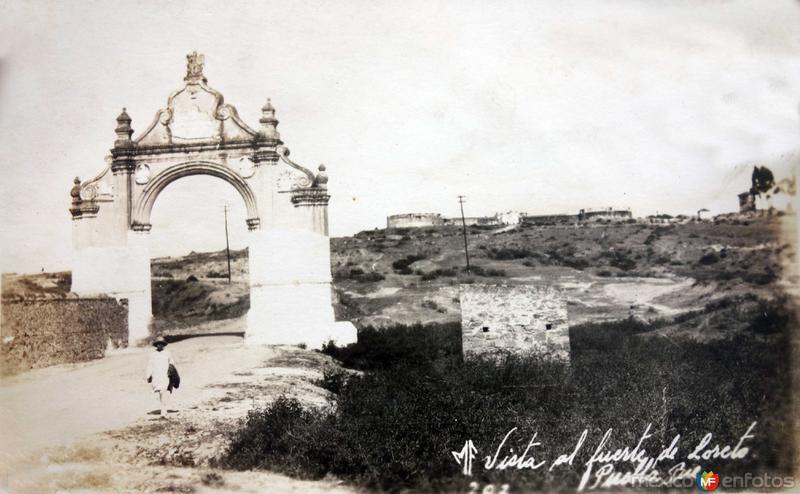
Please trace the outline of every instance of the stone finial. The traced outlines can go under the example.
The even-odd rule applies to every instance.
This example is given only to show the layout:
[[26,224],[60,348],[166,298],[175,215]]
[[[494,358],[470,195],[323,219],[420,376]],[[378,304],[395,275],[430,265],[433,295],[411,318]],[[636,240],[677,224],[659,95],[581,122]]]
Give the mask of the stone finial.
[[72,199],[72,204],[79,204],[81,201],[80,195],[81,189],[81,182],[80,178],[76,176],[73,181],[73,185],[70,191],[70,195]]
[[196,83],[200,81],[206,84],[207,80],[203,74],[204,60],[204,55],[198,53],[195,51],[186,56],[187,60],[187,74],[184,79],[186,81],[190,83]]
[[269,97],[266,103],[262,108],[262,116],[259,121],[262,125],[261,133],[265,137],[271,139],[280,139],[280,135],[276,129],[279,122],[275,117],[275,109],[272,105]]
[[318,173],[315,179],[314,183],[316,187],[323,188],[327,188],[327,185],[329,178],[326,172],[326,167],[324,164],[320,164],[318,168]]
[[131,139],[133,132],[131,125],[132,120],[126,111],[126,108],[122,108],[122,112],[117,118],[117,126],[114,131],[117,135],[117,139],[115,141],[115,147],[129,147],[133,145],[133,143]]

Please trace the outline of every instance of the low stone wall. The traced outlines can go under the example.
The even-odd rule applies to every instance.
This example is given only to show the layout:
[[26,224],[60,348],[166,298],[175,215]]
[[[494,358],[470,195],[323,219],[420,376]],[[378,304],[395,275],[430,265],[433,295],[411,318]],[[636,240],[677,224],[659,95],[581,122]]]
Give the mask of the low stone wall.
[[462,316],[462,344],[465,358],[481,355],[538,353],[565,360],[569,360],[569,326],[566,299],[561,292],[550,286],[521,285],[517,286],[470,284],[461,284],[460,289],[460,300]]
[[128,336],[128,313],[127,300],[118,301],[112,298],[71,298],[67,299],[46,299],[11,301],[3,301],[0,328],[0,373],[7,374],[59,364],[86,361],[103,357],[106,349],[110,346],[114,348],[127,346]]

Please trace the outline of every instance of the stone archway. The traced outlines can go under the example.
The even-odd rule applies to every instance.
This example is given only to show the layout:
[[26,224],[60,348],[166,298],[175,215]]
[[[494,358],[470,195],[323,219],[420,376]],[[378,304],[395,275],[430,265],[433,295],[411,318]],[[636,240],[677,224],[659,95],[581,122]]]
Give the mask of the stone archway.
[[280,139],[275,111],[268,99],[263,108],[258,132],[243,123],[234,107],[225,103],[222,94],[206,86],[202,55],[187,55],[187,72],[184,86],[170,96],[166,107],[158,111],[150,126],[134,140],[131,120],[124,109],[117,119],[116,138],[105,168],[96,178],[82,182],[77,178],[72,190],[73,244],[73,291],[81,295],[106,294],[129,301],[129,343],[138,344],[150,337],[151,310],[149,236],[151,211],[158,195],[171,183],[190,175],[210,175],[226,181],[237,190],[245,202],[249,232],[250,308],[247,318],[246,341],[250,343],[321,345],[331,339],[341,344],[355,341],[355,329],[351,323],[335,323],[332,306],[328,214],[327,174],[322,164],[316,173],[290,160],[289,151]]
[[258,209],[255,194],[245,180],[238,174],[234,172],[228,167],[209,161],[191,161],[171,166],[157,175],[153,180],[149,180],[140,193],[139,197],[135,199],[132,211],[132,226],[134,230],[149,230],[152,209],[158,196],[167,186],[180,178],[197,175],[211,176],[219,178],[233,186],[243,199],[246,208],[248,225],[258,225],[260,221],[258,215]]

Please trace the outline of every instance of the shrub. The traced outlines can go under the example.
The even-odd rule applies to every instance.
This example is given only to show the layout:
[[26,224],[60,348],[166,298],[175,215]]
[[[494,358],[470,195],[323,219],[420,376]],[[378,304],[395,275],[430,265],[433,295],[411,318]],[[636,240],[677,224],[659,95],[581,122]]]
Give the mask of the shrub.
[[698,262],[703,265],[710,265],[716,263],[720,260],[719,256],[713,252],[708,252],[701,257]]
[[530,256],[534,253],[526,248],[506,247],[498,248],[491,247],[487,253],[488,257],[495,260],[511,260],[525,258]]
[[580,258],[571,257],[563,260],[563,264],[568,267],[575,269],[582,270],[587,268],[591,265],[586,259]]
[[421,279],[424,281],[428,281],[433,280],[439,277],[453,277],[457,275],[457,271],[453,268],[446,268],[444,269],[437,269],[426,273],[422,273]]
[[338,270],[334,271],[333,276],[334,280],[345,280],[349,279],[360,282],[375,282],[384,280],[385,276],[381,273],[373,271],[367,272],[360,268],[356,267],[348,270]]
[[[632,319],[610,323],[584,324],[571,330],[572,359],[569,365],[536,354],[461,361],[458,325],[402,327],[362,331],[356,344],[343,348],[327,345],[325,350],[346,365],[368,371],[341,382],[334,409],[307,411],[296,401],[282,397],[269,407],[251,411],[218,462],[224,467],[242,469],[265,468],[306,478],[320,478],[329,473],[372,490],[465,492],[470,481],[448,453],[462,447],[464,438],[471,438],[477,446],[494,445],[514,426],[521,430],[507,445],[522,450],[535,431],[542,445],[536,456],[552,458],[574,443],[584,429],[590,429],[590,442],[596,443],[604,430],[613,427],[613,446],[635,444],[648,422],[659,433],[645,445],[649,451],[681,433],[681,444],[696,445],[707,432],[714,433],[714,443],[735,444],[749,422],[758,421],[757,435],[746,443],[755,453],[737,461],[716,460],[715,467],[732,475],[765,471],[790,473],[794,456],[784,436],[791,424],[790,317],[794,309],[782,301],[762,306],[768,317],[752,320],[769,339],[753,335],[709,343],[654,337],[651,330],[674,321],[660,321],[649,325]],[[573,490],[594,448],[583,448],[577,452],[574,464],[553,470],[476,471],[475,481],[511,484],[511,492]]]
[[[481,266],[474,266],[470,266],[469,273],[476,276],[487,277],[502,277],[506,276],[506,272],[501,269],[489,268],[485,268]],[[466,266],[462,269],[466,272]]]
[[385,276],[381,273],[373,271],[369,271],[371,272],[364,273],[356,276],[355,279],[360,282],[376,282],[385,280]]
[[340,361],[347,367],[363,370],[370,370],[395,366],[402,362],[412,365],[420,365],[441,358],[448,360],[461,361],[461,324],[456,323],[400,325],[385,329],[379,329],[369,326],[358,331],[358,342],[344,347],[337,347],[333,342],[323,347],[322,352]]
[[335,394],[339,393],[343,387],[349,376],[347,372],[338,368],[331,368],[323,370],[323,378],[316,383],[319,386]]
[[618,268],[624,271],[628,271],[636,268],[636,262],[632,259],[628,258],[623,252],[615,251],[614,256],[610,261],[609,264],[614,267]]
[[770,269],[768,269],[763,272],[746,272],[742,277],[743,280],[748,283],[758,285],[767,285],[775,281],[778,277],[775,272]]
[[395,261],[392,264],[392,268],[397,272],[401,274],[413,274],[413,272],[409,266],[415,262],[419,260],[425,259],[425,256],[420,254],[410,254],[403,258]]

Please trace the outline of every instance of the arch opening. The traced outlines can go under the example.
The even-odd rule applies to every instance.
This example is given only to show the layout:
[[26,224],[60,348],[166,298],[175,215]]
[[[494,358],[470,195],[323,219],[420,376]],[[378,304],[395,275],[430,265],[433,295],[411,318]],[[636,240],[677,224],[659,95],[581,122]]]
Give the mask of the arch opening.
[[142,219],[152,226],[142,238],[148,245],[152,324],[153,332],[172,338],[217,335],[243,335],[246,329],[246,316],[250,306],[249,246],[251,239],[244,219],[253,218],[254,201],[246,184],[238,184],[221,173],[207,173],[205,168],[195,166],[189,170],[169,173],[170,180],[150,181],[151,187],[142,191],[138,208]]
[[202,175],[214,177],[221,179],[234,187],[244,201],[247,213],[246,223],[251,230],[259,228],[260,222],[255,194],[245,180],[227,167],[218,163],[206,161],[192,161],[168,167],[150,180],[141,192],[134,206],[132,217],[132,230],[149,231],[151,224],[151,213],[156,200],[164,189],[169,185],[182,178],[192,176]]

